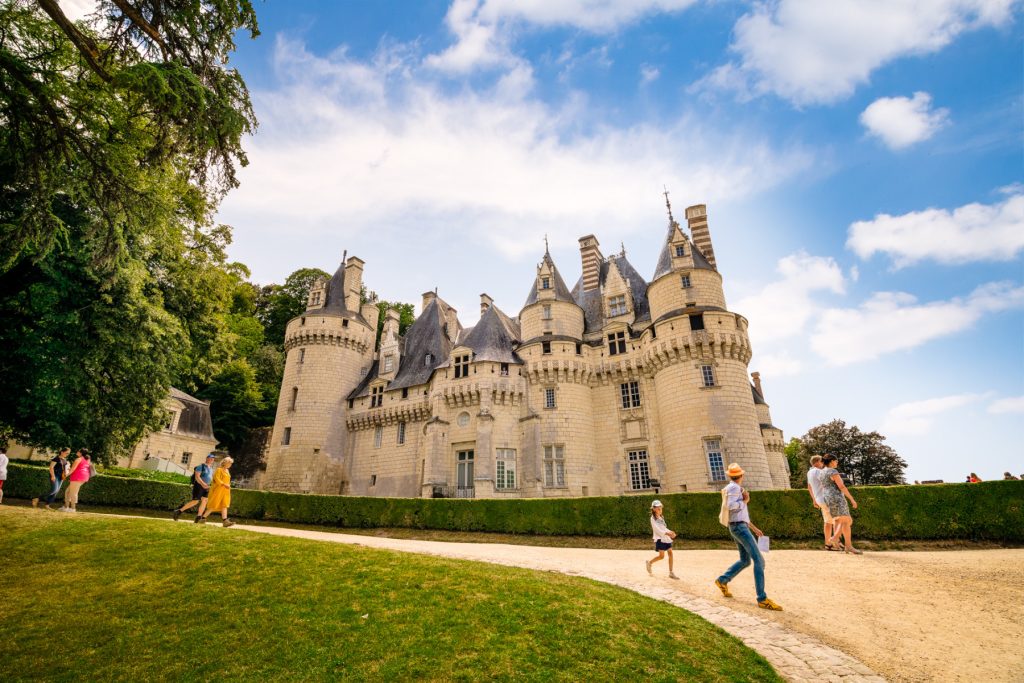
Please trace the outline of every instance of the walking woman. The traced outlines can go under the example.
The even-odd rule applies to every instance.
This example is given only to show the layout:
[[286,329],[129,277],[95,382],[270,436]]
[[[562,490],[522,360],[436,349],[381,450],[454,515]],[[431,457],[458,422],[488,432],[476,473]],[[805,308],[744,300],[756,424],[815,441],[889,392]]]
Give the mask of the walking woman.
[[840,550],[837,542],[842,535],[845,545],[844,551],[851,554],[861,555],[862,551],[853,547],[852,542],[852,517],[846,499],[856,509],[858,504],[850,493],[837,470],[838,458],[834,455],[824,455],[823,459],[824,469],[820,474],[823,496],[823,503],[827,505],[834,521],[834,531],[832,537],[827,545],[833,550]]
[[764,534],[751,523],[747,506],[749,499],[749,492],[742,487],[744,471],[737,463],[731,463],[725,473],[731,481],[724,489],[729,516],[729,532],[737,546],[739,553],[739,560],[727,569],[725,573],[715,580],[715,584],[725,597],[733,597],[727,585],[741,571],[753,563],[756,594],[758,606],[766,610],[781,611],[782,607],[767,597],[765,590],[764,561],[755,538]]
[[675,532],[668,529],[664,518],[662,502],[655,500],[652,504],[650,515],[650,519],[657,556],[650,560],[646,561],[646,568],[648,573],[653,575],[652,568],[653,563],[662,560],[667,552],[669,567],[669,578],[678,579],[673,570],[673,541],[676,536]]
[[231,479],[229,470],[234,461],[231,457],[224,457],[213,475],[213,482],[210,489],[205,512],[200,519],[200,523],[204,523],[211,512],[220,512],[222,519],[223,527],[233,526],[234,522],[228,519],[228,510],[231,500]]
[[81,448],[76,453],[76,458],[71,464],[69,480],[69,486],[65,494],[65,506],[59,510],[66,512],[76,512],[77,505],[80,489],[91,477],[91,458],[87,448]]

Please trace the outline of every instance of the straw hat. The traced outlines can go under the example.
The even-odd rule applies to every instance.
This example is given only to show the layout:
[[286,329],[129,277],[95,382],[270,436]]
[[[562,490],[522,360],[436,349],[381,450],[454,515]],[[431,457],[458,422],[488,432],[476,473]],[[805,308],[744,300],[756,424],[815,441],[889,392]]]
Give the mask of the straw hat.
[[726,473],[730,478],[737,477],[744,475],[744,470],[736,463],[731,463],[726,471]]

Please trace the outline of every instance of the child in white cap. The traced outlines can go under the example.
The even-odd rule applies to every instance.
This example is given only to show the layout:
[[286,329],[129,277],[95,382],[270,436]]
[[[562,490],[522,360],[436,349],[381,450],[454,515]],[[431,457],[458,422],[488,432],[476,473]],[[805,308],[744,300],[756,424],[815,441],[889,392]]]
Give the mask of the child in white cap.
[[662,503],[658,500],[654,500],[651,507],[650,523],[652,528],[655,545],[655,551],[659,553],[656,558],[646,561],[646,568],[648,573],[653,575],[652,567],[653,563],[662,560],[667,552],[669,567],[669,578],[674,579],[680,578],[673,571],[673,540],[676,536],[675,532],[669,529],[664,519]]

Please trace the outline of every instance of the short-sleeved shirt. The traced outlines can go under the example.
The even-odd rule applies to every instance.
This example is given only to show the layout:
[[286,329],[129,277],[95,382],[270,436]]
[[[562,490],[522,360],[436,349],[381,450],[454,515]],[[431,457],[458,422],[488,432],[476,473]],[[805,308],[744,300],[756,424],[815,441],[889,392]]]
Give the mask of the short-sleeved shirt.
[[56,456],[50,461],[53,465],[53,471],[54,475],[57,480],[63,480],[65,476],[66,461],[58,456]]
[[743,522],[750,523],[749,513],[747,509],[747,505],[743,498],[743,490],[741,486],[735,482],[730,482],[724,489],[726,496],[726,501],[729,512],[729,519],[730,523],[734,523]]
[[201,480],[208,485],[212,482],[213,470],[207,465],[203,463],[194,468],[196,474],[198,474]]
[[820,469],[812,466],[807,473],[807,480],[811,488],[812,494],[816,502],[821,505],[823,494],[821,475],[824,471],[824,469]]
[[0,481],[7,479],[7,468],[9,460],[5,453],[0,453]]

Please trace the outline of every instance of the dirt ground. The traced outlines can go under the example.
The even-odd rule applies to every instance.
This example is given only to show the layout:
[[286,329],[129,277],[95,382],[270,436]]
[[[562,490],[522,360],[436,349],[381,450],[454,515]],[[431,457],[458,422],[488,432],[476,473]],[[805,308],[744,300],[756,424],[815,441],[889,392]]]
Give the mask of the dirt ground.
[[768,612],[755,607],[752,570],[743,571],[731,585],[734,599],[723,598],[712,581],[738,557],[732,550],[694,550],[675,553],[675,569],[680,581],[667,579],[667,561],[655,564],[655,578],[647,576],[642,562],[654,553],[634,550],[602,550],[423,541],[346,535],[308,531],[263,528],[270,532],[377,547],[572,573],[584,569],[615,577],[625,583],[650,581],[768,619],[812,636],[858,659],[892,682],[1024,681],[1024,549],[971,550],[922,552],[866,552],[861,556],[811,550],[776,550],[769,554],[766,575],[767,595],[785,607],[783,612]]

